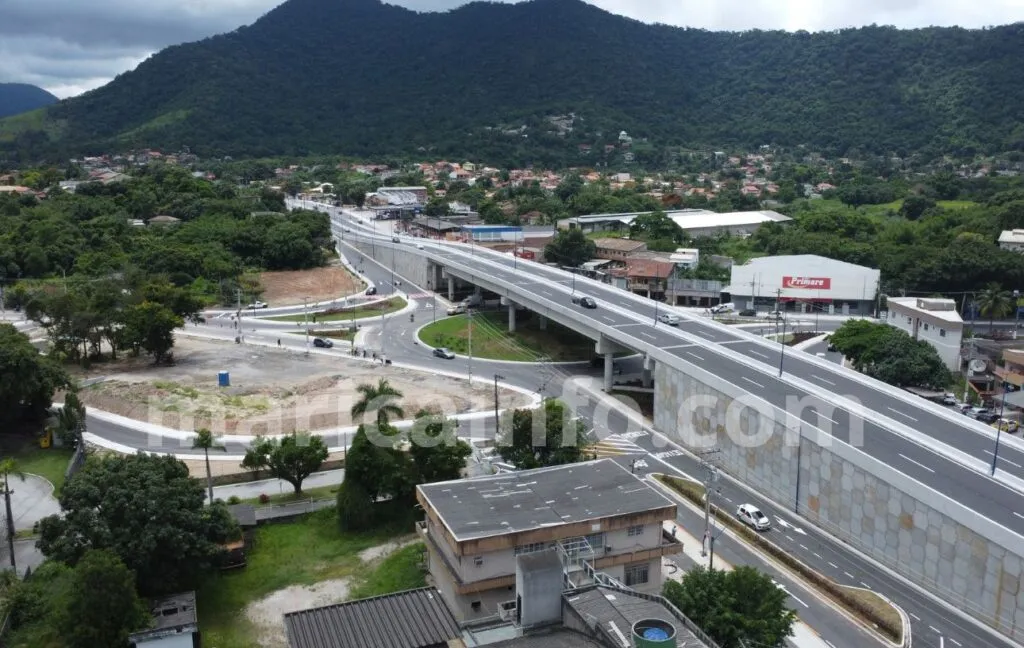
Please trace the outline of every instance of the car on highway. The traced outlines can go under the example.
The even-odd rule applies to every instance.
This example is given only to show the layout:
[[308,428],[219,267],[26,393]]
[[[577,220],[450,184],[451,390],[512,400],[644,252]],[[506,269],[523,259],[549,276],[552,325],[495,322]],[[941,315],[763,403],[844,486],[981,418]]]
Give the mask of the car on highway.
[[757,312],[753,309],[743,309],[737,313],[738,316],[745,317],[756,317]]
[[671,326],[678,326],[681,320],[679,316],[672,314],[665,313],[658,316],[658,320],[663,323],[667,324]]
[[366,290],[364,294],[369,296],[378,294],[377,293],[377,289],[375,286],[371,286],[366,289]]
[[724,304],[721,304],[714,306],[709,309],[711,313],[716,314],[721,314],[729,312],[733,310],[732,304],[728,303]]
[[467,306],[461,303],[450,307],[447,311],[447,315],[452,316],[464,313],[467,311]]
[[258,309],[263,309],[268,307],[267,303],[260,301],[256,301],[248,304],[246,308],[251,310]]
[[784,318],[783,312],[778,310],[774,310],[766,313],[764,317],[769,320],[780,320]]
[[743,504],[738,507],[736,514],[741,521],[756,530],[761,531],[767,530],[771,528],[771,522],[758,508],[751,504]]
[[320,348],[332,348],[335,344],[330,340],[317,337],[313,339],[313,346]]
[[450,350],[446,348],[435,348],[433,351],[433,355],[440,358],[447,359],[453,359],[456,357],[455,353]]
[[593,309],[597,308],[596,301],[592,298],[588,296],[582,296],[574,295],[571,299],[572,303],[580,306],[584,308]]

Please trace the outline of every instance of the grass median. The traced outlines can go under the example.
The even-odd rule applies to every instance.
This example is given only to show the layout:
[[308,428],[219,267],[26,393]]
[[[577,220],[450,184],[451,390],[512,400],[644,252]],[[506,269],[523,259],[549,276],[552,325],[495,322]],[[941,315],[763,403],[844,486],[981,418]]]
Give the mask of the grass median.
[[285,315],[262,318],[271,321],[303,323],[307,321],[312,324],[324,322],[332,322],[347,321],[385,315],[402,310],[408,304],[403,297],[393,297],[387,300],[334,311],[320,311],[307,314]]
[[[546,360],[557,362],[588,361],[595,356],[593,340],[548,320],[545,330],[540,328],[540,316],[527,312],[517,312],[516,332],[508,332],[508,316],[506,311],[493,312],[475,312],[472,317],[472,356],[483,359],[529,362]],[[420,329],[419,336],[420,341],[432,347],[445,347],[458,354],[469,355],[469,330],[470,318],[464,314],[440,319]]]
[[[883,636],[897,643],[902,642],[903,632],[902,618],[894,606],[881,596],[868,590],[841,585],[802,562],[757,532],[749,528],[727,512],[712,504],[712,515],[716,516],[717,520],[750,545],[766,553],[812,585],[821,593],[859,619],[878,630]],[[658,480],[697,506],[704,507],[704,486],[692,481],[658,474]]]

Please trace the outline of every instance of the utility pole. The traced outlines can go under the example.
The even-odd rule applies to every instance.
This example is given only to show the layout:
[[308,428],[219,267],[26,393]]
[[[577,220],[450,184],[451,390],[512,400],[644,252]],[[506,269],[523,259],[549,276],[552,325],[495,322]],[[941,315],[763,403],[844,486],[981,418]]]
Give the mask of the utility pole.
[[304,297],[303,308],[304,321],[305,341],[305,352],[308,356],[310,350],[309,347],[309,334],[308,311],[308,297]]
[[238,332],[237,338],[240,343],[244,341],[244,337],[242,321],[241,291],[239,287],[236,291],[237,308],[236,317],[236,324]]
[[468,333],[468,358],[467,362],[468,372],[468,380],[470,384],[470,390],[472,387],[472,334],[473,329],[472,324],[472,307],[467,305],[466,309]]
[[499,427],[500,427],[499,408],[499,402],[498,381],[506,379],[504,377],[498,374],[494,374],[494,413],[496,429],[495,430],[495,439],[497,439]]
[[[786,344],[785,345],[786,325],[786,320],[780,309],[778,312],[782,321],[782,334],[780,338],[781,349],[780,354],[779,373],[779,377],[782,377],[783,373],[783,367]],[[777,292],[777,310],[781,297],[781,288]]]
[[8,545],[12,570],[17,574],[15,551],[14,541],[15,537],[15,533],[11,500],[12,491],[10,491],[8,481],[8,475],[4,473],[4,491],[6,518],[6,533],[8,540]]

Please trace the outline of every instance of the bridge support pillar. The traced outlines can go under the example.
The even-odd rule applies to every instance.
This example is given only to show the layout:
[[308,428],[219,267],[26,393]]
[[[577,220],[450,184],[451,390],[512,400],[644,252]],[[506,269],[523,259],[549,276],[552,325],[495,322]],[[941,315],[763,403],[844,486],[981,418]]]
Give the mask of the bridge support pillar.
[[609,352],[604,354],[604,391],[609,394],[612,390],[613,386],[614,353]]
[[538,324],[540,330],[547,330],[547,319],[544,315],[539,315]]
[[642,378],[642,386],[645,388],[651,388],[653,385],[653,370],[655,361],[649,356],[645,356],[643,361]]
[[453,277],[449,276],[447,279],[447,285],[448,301],[454,301],[455,286]]
[[510,302],[508,305],[508,329],[510,333],[515,332],[516,328],[516,308],[515,304]]

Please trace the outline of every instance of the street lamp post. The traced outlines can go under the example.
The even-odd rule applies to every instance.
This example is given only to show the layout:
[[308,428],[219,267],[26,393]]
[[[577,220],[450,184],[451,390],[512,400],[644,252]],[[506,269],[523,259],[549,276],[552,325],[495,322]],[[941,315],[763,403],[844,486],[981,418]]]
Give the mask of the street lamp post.
[[494,374],[494,403],[495,433],[495,439],[497,439],[498,432],[500,424],[499,409],[499,402],[498,381],[506,379],[504,377],[498,374]]
[[782,334],[780,338],[780,343],[781,347],[780,354],[779,373],[779,377],[782,377],[783,373],[783,366],[786,346],[785,342],[786,328],[786,320],[784,316],[782,319]]
[[309,334],[308,311],[308,297],[304,297],[303,306],[303,316],[305,336],[305,352],[308,356],[309,352]]

